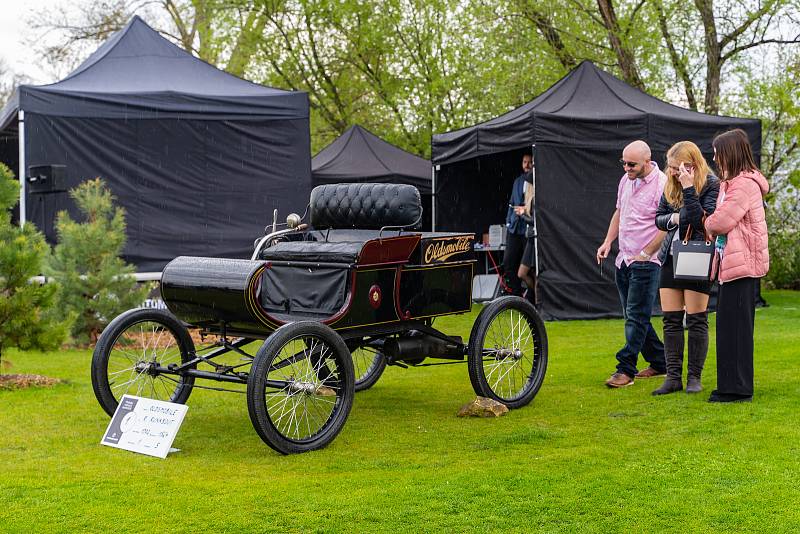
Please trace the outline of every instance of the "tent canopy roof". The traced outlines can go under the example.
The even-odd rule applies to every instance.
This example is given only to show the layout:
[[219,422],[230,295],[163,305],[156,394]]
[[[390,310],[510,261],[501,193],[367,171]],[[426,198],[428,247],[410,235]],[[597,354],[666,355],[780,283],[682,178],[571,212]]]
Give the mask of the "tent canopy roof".
[[312,177],[316,183],[333,183],[343,181],[374,181],[399,180],[416,186],[422,194],[429,194],[431,190],[431,165],[429,161],[401,149],[383,140],[362,127],[356,125],[351,127],[335,140],[319,152],[312,160]]
[[[734,118],[701,113],[667,103],[649,95],[598,68],[590,61],[586,60],[539,96],[527,103],[498,117],[470,127],[433,136],[432,145],[433,163],[440,164],[470,158],[475,156],[529,146],[544,139],[537,139],[538,132],[535,123],[538,118],[564,123],[593,122],[598,124],[615,122],[628,123],[655,118],[662,123],[679,123],[685,127],[693,125],[716,129],[759,124],[757,120]],[[498,142],[498,137],[505,138],[507,142]]]
[[223,118],[230,116],[252,115],[256,118],[306,118],[308,114],[307,94],[288,91],[258,85],[224,72],[186,52],[164,38],[135,15],[124,28],[114,34],[65,79],[49,85],[39,86],[20,86],[17,93],[0,114],[0,130],[13,120],[17,110],[50,115],[107,118],[163,118],[183,114],[196,118]]

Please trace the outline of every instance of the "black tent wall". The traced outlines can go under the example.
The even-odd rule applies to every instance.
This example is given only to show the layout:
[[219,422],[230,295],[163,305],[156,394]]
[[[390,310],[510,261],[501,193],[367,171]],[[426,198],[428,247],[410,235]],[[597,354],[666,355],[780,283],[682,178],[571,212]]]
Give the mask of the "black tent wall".
[[[261,235],[276,206],[282,214],[305,209],[311,185],[308,94],[262,86],[225,73],[170,43],[136,16],[122,29],[114,34],[66,78],[53,84],[41,86],[21,85],[0,113],[0,135],[13,140],[0,147],[0,158],[17,172],[19,164],[16,135],[18,117],[24,116],[24,166],[65,164],[67,189],[87,179],[102,177],[127,212],[128,234],[125,259],[137,265],[139,271],[159,270],[177,254],[248,257],[254,240]],[[25,218],[43,227],[51,243],[55,237],[52,226],[55,213],[64,208],[75,218],[79,216],[66,192],[37,195],[27,190]]]
[[[310,186],[310,143],[307,119],[283,120],[243,120],[141,119],[124,121],[98,118],[52,117],[29,113],[25,116],[27,165],[62,164],[67,168],[67,187],[72,187],[87,179],[102,177],[126,212],[128,232],[125,259],[137,266],[139,271],[157,271],[177,255],[248,257],[255,239],[263,234],[264,228],[272,219],[273,209],[280,207],[282,217],[290,210],[301,212],[307,203]],[[67,193],[37,195],[28,193],[28,219],[45,231],[49,241],[54,242],[53,220],[59,210],[66,209],[74,218],[79,216]]]
[[[13,172],[16,178],[19,166],[19,145],[16,131],[11,132],[0,132],[0,163],[4,164]],[[12,224],[18,224],[19,218],[19,203],[12,208],[11,218]]]
[[512,183],[521,173],[521,160],[524,153],[531,153],[530,147],[475,158],[443,166],[436,172],[436,229],[443,231],[473,231],[479,239],[482,233],[487,232],[490,225],[504,224],[505,220]]

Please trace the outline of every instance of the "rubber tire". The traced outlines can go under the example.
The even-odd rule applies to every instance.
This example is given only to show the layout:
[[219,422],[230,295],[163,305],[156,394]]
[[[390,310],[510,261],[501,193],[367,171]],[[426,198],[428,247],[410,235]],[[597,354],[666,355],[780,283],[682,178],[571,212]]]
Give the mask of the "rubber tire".
[[[104,330],[100,336],[94,350],[91,365],[91,376],[93,389],[96,397],[102,408],[109,416],[113,416],[118,406],[118,401],[112,393],[108,379],[108,359],[111,351],[119,336],[126,330],[137,323],[148,321],[159,323],[168,329],[173,335],[181,348],[181,361],[185,363],[194,357],[195,347],[186,327],[173,315],[165,310],[149,308],[139,308],[126,311],[115,318]],[[185,404],[193,389],[194,377],[183,376],[170,402]]]
[[[247,383],[247,400],[248,410],[252,424],[263,441],[276,451],[284,455],[311,451],[325,447],[337,436],[342,429],[351,410],[354,396],[354,374],[351,354],[342,338],[328,326],[315,321],[300,321],[283,325],[270,335],[255,355]],[[344,381],[340,406],[320,435],[310,441],[301,442],[286,438],[273,424],[268,414],[263,396],[265,390],[266,372],[280,349],[291,340],[304,335],[313,335],[322,339],[333,348],[337,364],[342,367]]]
[[[548,361],[548,346],[546,330],[544,324],[534,306],[528,301],[520,297],[512,296],[505,296],[494,300],[483,308],[476,319],[471,331],[468,347],[468,368],[471,384],[476,395],[493,399],[504,404],[511,409],[519,408],[529,404],[539,391],[544,380]],[[493,319],[499,314],[508,309],[513,309],[527,316],[539,341],[538,363],[534,362],[536,369],[531,369],[532,378],[527,385],[523,395],[513,400],[503,399],[494,392],[486,379],[483,367],[483,361],[481,350],[486,333]]]
[[386,368],[387,364],[386,356],[382,352],[378,351],[376,353],[376,357],[379,361],[375,368],[365,377],[361,379],[356,378],[354,384],[354,390],[357,392],[369,389],[379,380]]

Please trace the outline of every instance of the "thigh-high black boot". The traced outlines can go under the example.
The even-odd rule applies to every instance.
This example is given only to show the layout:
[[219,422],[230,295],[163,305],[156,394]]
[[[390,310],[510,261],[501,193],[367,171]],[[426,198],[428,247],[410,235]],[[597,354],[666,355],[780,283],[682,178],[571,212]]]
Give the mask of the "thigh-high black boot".
[[697,393],[702,391],[701,378],[702,373],[707,354],[709,341],[708,332],[708,322],[707,311],[693,314],[687,314],[688,344],[687,382],[686,393]]
[[667,375],[663,384],[651,394],[655,395],[660,395],[667,394],[683,390],[682,377],[683,358],[684,346],[683,311],[664,312],[663,317],[663,338]]

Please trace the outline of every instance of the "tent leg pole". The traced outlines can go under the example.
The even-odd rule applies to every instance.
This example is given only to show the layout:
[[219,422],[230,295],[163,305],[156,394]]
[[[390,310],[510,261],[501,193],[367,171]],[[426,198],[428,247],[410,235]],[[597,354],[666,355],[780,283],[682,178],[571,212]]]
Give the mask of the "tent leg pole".
[[26,221],[26,180],[25,141],[25,135],[24,114],[24,110],[19,110],[18,115],[19,159],[19,168],[18,177],[20,184],[19,215],[19,221],[20,227],[23,227]]
[[431,188],[432,186],[431,203],[431,220],[432,224],[431,231],[436,231],[436,167],[435,164],[432,168],[432,181]]
[[538,242],[537,213],[536,207],[537,201],[537,194],[535,164],[535,143],[531,147],[531,153],[534,158],[533,183],[534,193],[532,203],[532,208],[531,212],[534,225],[534,266],[536,283],[535,284],[535,301],[540,308],[541,305],[539,287],[539,265]]
[[[535,275],[538,280],[539,272],[539,265],[538,242],[538,232],[536,218],[536,207],[537,199],[536,190],[537,192],[536,183],[535,160],[534,158],[533,187],[534,191],[532,211],[534,226],[534,253]],[[535,143],[531,147],[531,152],[532,156],[535,156]]]

